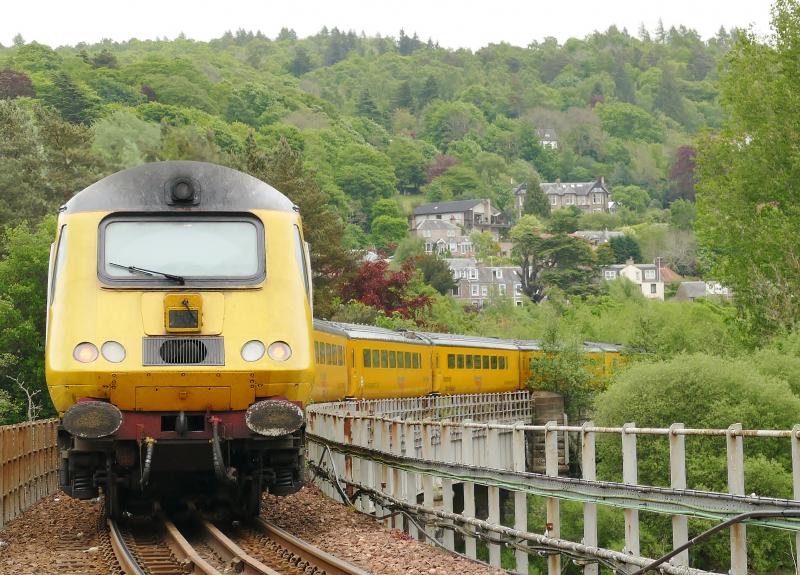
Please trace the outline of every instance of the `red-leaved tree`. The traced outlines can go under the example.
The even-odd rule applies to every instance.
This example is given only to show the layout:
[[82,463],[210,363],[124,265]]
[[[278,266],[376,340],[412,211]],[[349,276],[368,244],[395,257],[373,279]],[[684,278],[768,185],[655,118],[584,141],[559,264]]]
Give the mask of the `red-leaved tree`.
[[683,199],[695,202],[695,182],[694,178],[696,149],[690,146],[682,146],[677,150],[676,159],[669,171],[670,185],[668,198],[670,203],[678,199]]
[[397,313],[406,319],[416,319],[420,317],[421,313],[429,309],[432,303],[431,297],[427,295],[415,294],[411,288],[411,283],[416,272],[413,259],[409,259],[404,263],[399,271],[394,272],[390,270],[388,262],[381,260],[370,262],[364,262],[358,269],[352,281],[345,285],[342,291],[344,301],[357,301],[383,311],[387,316]]

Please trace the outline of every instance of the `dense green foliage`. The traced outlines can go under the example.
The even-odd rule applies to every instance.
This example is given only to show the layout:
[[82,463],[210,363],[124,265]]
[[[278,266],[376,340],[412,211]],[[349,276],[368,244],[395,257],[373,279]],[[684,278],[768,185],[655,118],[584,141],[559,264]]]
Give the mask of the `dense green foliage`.
[[800,118],[797,94],[800,89],[797,60],[800,49],[800,5],[793,0],[778,0],[773,13],[774,43],[762,44],[752,35],[743,35],[727,58],[728,68],[722,80],[722,98],[729,115],[719,133],[705,137],[698,158],[699,178],[697,194],[699,213],[698,229],[701,243],[719,278],[735,289],[739,306],[751,327],[763,333],[795,328],[800,320],[800,302],[796,296],[800,285],[800,259],[793,240],[800,230],[800,207],[798,203],[798,158],[795,144],[800,136]]

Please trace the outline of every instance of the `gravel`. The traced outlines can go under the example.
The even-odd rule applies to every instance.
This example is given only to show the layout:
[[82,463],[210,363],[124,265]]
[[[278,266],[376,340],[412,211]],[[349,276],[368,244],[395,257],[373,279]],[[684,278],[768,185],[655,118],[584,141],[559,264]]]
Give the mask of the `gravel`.
[[262,516],[293,534],[342,559],[359,566],[374,575],[449,575],[455,573],[462,575],[501,575],[507,572],[454,556],[430,545],[410,539],[408,535],[396,529],[385,528],[372,519],[326,497],[316,487],[308,486],[296,494],[286,497],[265,496],[262,506]]
[[[316,487],[306,487],[297,494],[287,497],[265,496],[262,508],[263,516],[293,534],[342,559],[355,564],[375,575],[451,575],[500,575],[506,572],[457,557],[426,544],[412,540],[402,531],[384,528],[372,519],[327,498]],[[97,501],[79,501],[60,493],[42,500],[24,514],[8,524],[0,533],[0,574],[29,575],[79,575],[104,574],[108,572],[97,530],[101,507]]]
[[43,499],[25,513],[8,524],[0,533],[0,573],[19,575],[56,575],[106,573],[107,569],[98,547],[97,524],[101,508],[99,502],[79,501],[60,493]]

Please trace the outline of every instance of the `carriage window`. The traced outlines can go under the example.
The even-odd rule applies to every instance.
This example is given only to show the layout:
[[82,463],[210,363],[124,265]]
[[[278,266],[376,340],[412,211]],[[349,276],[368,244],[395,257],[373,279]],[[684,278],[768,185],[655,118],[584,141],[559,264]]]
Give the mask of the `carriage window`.
[[457,357],[457,368],[459,369],[463,369],[464,367],[464,355],[462,354],[458,354]]
[[488,355],[484,355],[482,358],[482,363],[483,363],[482,367],[486,370],[489,369],[489,357]]
[[406,368],[404,358],[405,357],[404,352],[398,352],[397,355],[397,367],[400,368]]
[[394,351],[390,351],[389,354],[389,367],[391,368],[395,368],[396,366],[396,352]]
[[365,368],[367,368],[371,367],[371,351],[368,349],[364,349],[363,352],[363,364]]
[[222,220],[194,217],[172,218],[139,218],[115,219],[100,226],[102,234],[100,272],[105,279],[116,282],[159,283],[176,284],[179,279],[194,280],[238,280],[252,283],[261,280],[264,275],[264,236],[261,222],[252,218],[231,218]]
[[450,369],[454,369],[455,367],[455,354],[448,354],[448,368]]
[[466,356],[466,368],[468,369],[472,369],[473,365],[473,356],[469,354],[467,355]]
[[388,352],[384,350],[383,350],[379,353],[381,353],[381,367],[384,368],[388,368]]
[[498,366],[498,360],[497,356],[491,356],[491,369],[496,370]]
[[474,358],[474,365],[475,369],[481,369],[481,356],[479,355],[475,355]]
[[418,353],[414,353],[413,356],[413,368],[417,370],[420,366],[420,354]]
[[380,352],[377,350],[373,350],[372,353],[372,363],[373,367],[378,368],[380,367]]
[[320,362],[320,346],[318,341],[314,341],[315,355],[315,361],[318,365]]
[[500,356],[499,359],[499,369],[506,369],[506,357],[504,356]]
[[344,366],[344,351],[343,346],[337,346],[337,350],[338,364],[340,366]]

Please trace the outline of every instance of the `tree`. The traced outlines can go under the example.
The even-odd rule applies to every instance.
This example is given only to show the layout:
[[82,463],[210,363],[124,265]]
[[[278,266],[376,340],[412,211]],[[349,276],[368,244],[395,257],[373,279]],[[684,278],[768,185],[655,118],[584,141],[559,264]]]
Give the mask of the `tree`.
[[680,199],[695,201],[695,183],[694,178],[696,149],[689,146],[681,146],[677,151],[676,158],[669,171],[669,190],[668,199],[670,202]]
[[51,77],[52,85],[43,95],[44,101],[58,110],[63,119],[71,123],[90,124],[96,115],[98,102],[96,96],[90,94],[73,81],[71,77],[65,72],[57,72]]
[[674,228],[684,230],[692,230],[696,217],[696,208],[694,203],[683,199],[677,199],[670,206],[670,223]]
[[456,284],[450,268],[446,261],[434,254],[424,254],[417,256],[414,260],[414,266],[421,272],[423,281],[438,291],[442,295],[449,294]]
[[622,235],[624,236],[612,237],[608,243],[612,251],[615,264],[623,264],[632,259],[634,263],[643,261],[639,245],[633,237],[628,235]]
[[26,74],[9,69],[0,70],[0,99],[11,99],[19,97],[35,97],[33,85],[30,79]]
[[556,287],[571,295],[587,295],[596,291],[594,276],[596,260],[589,244],[583,240],[562,234],[552,236],[542,234],[542,223],[535,216],[526,215],[512,229],[510,234],[513,243],[512,256],[515,262],[521,269],[519,273],[523,290],[535,303],[540,301],[545,297],[547,288]]
[[314,67],[307,49],[302,46],[297,46],[288,71],[294,76],[298,77],[310,71]]
[[613,189],[612,198],[616,204],[620,206],[641,214],[645,212],[650,202],[650,196],[646,191],[638,186],[632,185],[627,186],[618,186]]
[[331,208],[329,198],[320,188],[313,175],[305,170],[301,156],[283,139],[268,153],[260,150],[251,134],[247,139],[245,152],[241,162],[248,173],[269,183],[288,197],[298,206],[303,220],[303,236],[310,246],[310,264],[313,275],[315,313],[321,317],[330,317],[334,306],[334,299],[354,272],[356,265],[353,254],[345,249],[341,242],[332,240],[344,237],[345,224]]
[[543,191],[538,179],[529,180],[526,185],[526,191],[523,203],[523,214],[530,215],[534,215],[543,218],[548,218],[551,212],[551,208],[549,200],[547,196]]
[[603,103],[596,107],[603,129],[610,135],[625,139],[633,139],[648,142],[661,142],[664,136],[664,126],[650,114],[638,106],[622,102]]
[[401,269],[396,272],[389,271],[389,263],[384,260],[363,262],[356,272],[355,276],[343,287],[342,296],[345,301],[357,301],[380,310],[388,316],[398,313],[402,318],[411,319],[419,317],[420,313],[431,306],[431,299],[429,295],[415,293],[412,284],[416,272],[413,260],[408,260],[402,264]]
[[425,174],[426,160],[413,141],[407,138],[395,137],[391,142],[387,150],[387,154],[393,165],[399,188],[404,192],[412,191],[417,192],[422,184],[425,182]]
[[567,208],[562,208],[551,212],[551,216],[547,226],[548,231],[555,233],[562,233],[567,234],[575,232],[579,226],[581,213],[580,209],[574,206],[570,206]]
[[157,124],[144,121],[134,114],[125,110],[119,110],[96,122],[93,127],[94,137],[92,148],[98,155],[102,157],[107,165],[114,170],[124,169],[157,159],[161,141],[161,129]]
[[387,215],[380,215],[373,218],[371,225],[371,234],[374,245],[381,250],[388,250],[396,246],[408,233],[408,223],[405,218]]
[[371,147],[366,145],[351,143],[341,149],[336,160],[337,168],[335,178],[336,184],[350,196],[360,202],[365,212],[369,212],[369,207],[380,198],[388,198],[394,195],[397,183],[393,168],[387,156]]
[[500,252],[500,246],[489,231],[473,231],[470,235],[470,240],[473,244],[477,259],[482,262],[490,262],[493,258],[498,256]]
[[[0,263],[0,363],[0,390],[12,398],[13,403],[21,410],[16,416],[17,421],[29,407],[28,394],[47,396],[42,358],[44,352],[46,293],[50,245],[55,235],[55,218],[47,217],[34,227],[24,223],[6,229],[3,239],[4,253]],[[52,416],[54,411],[48,399],[41,415]],[[16,382],[23,382],[22,388]]]
[[718,135],[705,137],[697,149],[697,220],[695,229],[704,254],[711,263],[714,276],[734,290],[736,303],[752,330],[761,333],[795,329],[800,321],[800,251],[793,240],[800,228],[800,210],[797,203],[799,188],[793,142],[800,140],[800,116],[795,96],[800,90],[800,77],[796,72],[797,52],[800,45],[800,5],[794,0],[778,0],[773,11],[774,44],[761,44],[752,33],[741,33],[727,58],[728,68],[722,79],[722,96],[728,117]]

